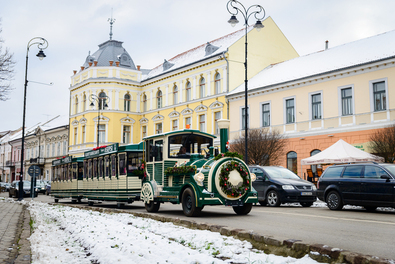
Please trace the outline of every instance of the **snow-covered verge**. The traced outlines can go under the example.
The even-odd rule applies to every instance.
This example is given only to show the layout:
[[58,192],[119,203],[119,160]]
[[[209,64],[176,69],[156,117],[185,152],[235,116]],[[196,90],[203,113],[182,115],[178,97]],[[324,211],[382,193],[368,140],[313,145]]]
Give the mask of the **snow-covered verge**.
[[277,256],[253,249],[250,243],[221,235],[217,233],[204,230],[195,230],[153,220],[138,217],[128,214],[109,214],[61,206],[54,206],[38,202],[28,202],[34,230],[30,238],[33,264],[50,263],[100,263],[104,264],[111,263],[216,263],[296,263],[303,264],[318,263],[307,255],[301,259]]

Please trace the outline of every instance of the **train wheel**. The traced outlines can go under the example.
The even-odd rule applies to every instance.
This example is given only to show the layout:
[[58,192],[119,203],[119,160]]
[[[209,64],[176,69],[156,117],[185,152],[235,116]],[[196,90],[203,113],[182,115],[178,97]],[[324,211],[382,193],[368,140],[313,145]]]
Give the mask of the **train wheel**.
[[158,202],[150,201],[149,203],[145,203],[145,207],[147,212],[158,212],[158,211],[160,207],[160,203]]
[[92,201],[88,201],[88,205],[91,206],[95,205],[94,204],[94,202]]
[[234,206],[233,209],[236,214],[241,215],[246,215],[250,212],[252,208],[252,204],[250,202],[249,204],[245,204],[242,206]]
[[184,214],[185,215],[189,217],[194,216],[199,216],[201,212],[202,208],[203,207],[196,207],[196,199],[193,191],[189,188],[188,188],[184,190],[182,197],[182,206]]

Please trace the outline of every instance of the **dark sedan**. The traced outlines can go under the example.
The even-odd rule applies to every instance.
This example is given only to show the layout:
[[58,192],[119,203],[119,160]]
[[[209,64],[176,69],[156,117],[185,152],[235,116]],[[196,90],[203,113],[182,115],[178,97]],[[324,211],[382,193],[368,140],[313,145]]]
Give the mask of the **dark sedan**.
[[[13,197],[18,198],[19,196],[19,181],[16,181],[12,182],[9,192],[9,197]],[[23,181],[23,196],[30,196],[31,192],[31,182],[29,181]],[[37,191],[36,189],[35,197],[37,197]]]
[[257,176],[257,180],[253,182],[253,186],[258,193],[258,200],[261,205],[268,205],[274,207],[279,206],[283,203],[299,203],[304,207],[310,207],[316,200],[316,186],[310,182],[304,180],[286,168],[271,166],[249,166],[251,172]]

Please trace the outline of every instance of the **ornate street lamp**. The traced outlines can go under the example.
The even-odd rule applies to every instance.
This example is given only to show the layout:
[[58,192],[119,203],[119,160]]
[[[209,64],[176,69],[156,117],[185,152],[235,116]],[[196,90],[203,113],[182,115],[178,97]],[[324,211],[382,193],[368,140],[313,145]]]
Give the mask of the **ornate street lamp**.
[[109,102],[110,98],[108,96],[99,94],[99,96],[95,95],[96,94],[91,94],[89,98],[90,102],[91,102],[90,106],[93,107],[95,106],[94,102],[96,102],[98,106],[98,114],[97,133],[97,147],[99,147],[99,135],[100,117],[100,109],[105,110],[106,107],[108,107],[107,103],[107,99]]
[[25,128],[25,124],[26,102],[26,96],[28,80],[27,81],[28,65],[28,56],[29,50],[31,46],[36,45],[40,50],[38,54],[36,56],[41,60],[46,57],[46,56],[43,51],[45,49],[49,46],[47,40],[41,37],[35,37],[29,41],[27,45],[26,62],[25,74],[24,95],[23,114],[22,135],[21,156],[20,177],[19,185],[18,198],[19,201],[23,200],[23,176],[24,154],[24,150]]
[[244,18],[245,34],[245,60],[244,64],[245,68],[245,103],[244,114],[245,118],[244,122],[245,132],[245,161],[248,165],[248,100],[247,96],[248,90],[247,62],[247,38],[248,22],[249,18],[253,15],[257,21],[253,27],[260,31],[260,29],[264,27],[261,21],[265,18],[265,11],[263,7],[259,5],[253,5],[246,9],[239,1],[235,0],[229,0],[227,4],[227,11],[231,14],[231,18],[227,21],[233,26],[240,22],[236,17],[240,12]]

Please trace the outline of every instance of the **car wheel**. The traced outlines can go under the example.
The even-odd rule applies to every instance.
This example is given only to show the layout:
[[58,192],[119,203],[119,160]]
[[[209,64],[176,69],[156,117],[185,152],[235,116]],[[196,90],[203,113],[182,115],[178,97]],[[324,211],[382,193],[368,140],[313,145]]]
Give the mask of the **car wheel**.
[[372,206],[364,206],[364,208],[368,211],[375,211],[377,208],[378,207]]
[[160,207],[160,203],[158,202],[150,201],[149,203],[145,203],[145,207],[147,212],[158,212],[158,211]]
[[343,204],[342,199],[337,191],[331,191],[327,196],[326,201],[328,208],[332,210],[340,210],[343,208]]
[[276,207],[280,206],[281,202],[277,192],[274,190],[272,190],[267,193],[266,200],[267,204],[272,207]]
[[252,208],[252,204],[251,203],[249,204],[245,204],[242,206],[234,206],[233,209],[236,214],[241,215],[246,215],[250,212]]
[[302,207],[310,207],[314,204],[311,202],[301,202],[300,205],[301,203]]
[[184,214],[185,215],[189,217],[194,216],[199,216],[201,212],[202,208],[203,207],[197,207],[196,205],[196,201],[195,196],[193,192],[190,188],[188,188],[184,190],[182,197],[182,206]]

